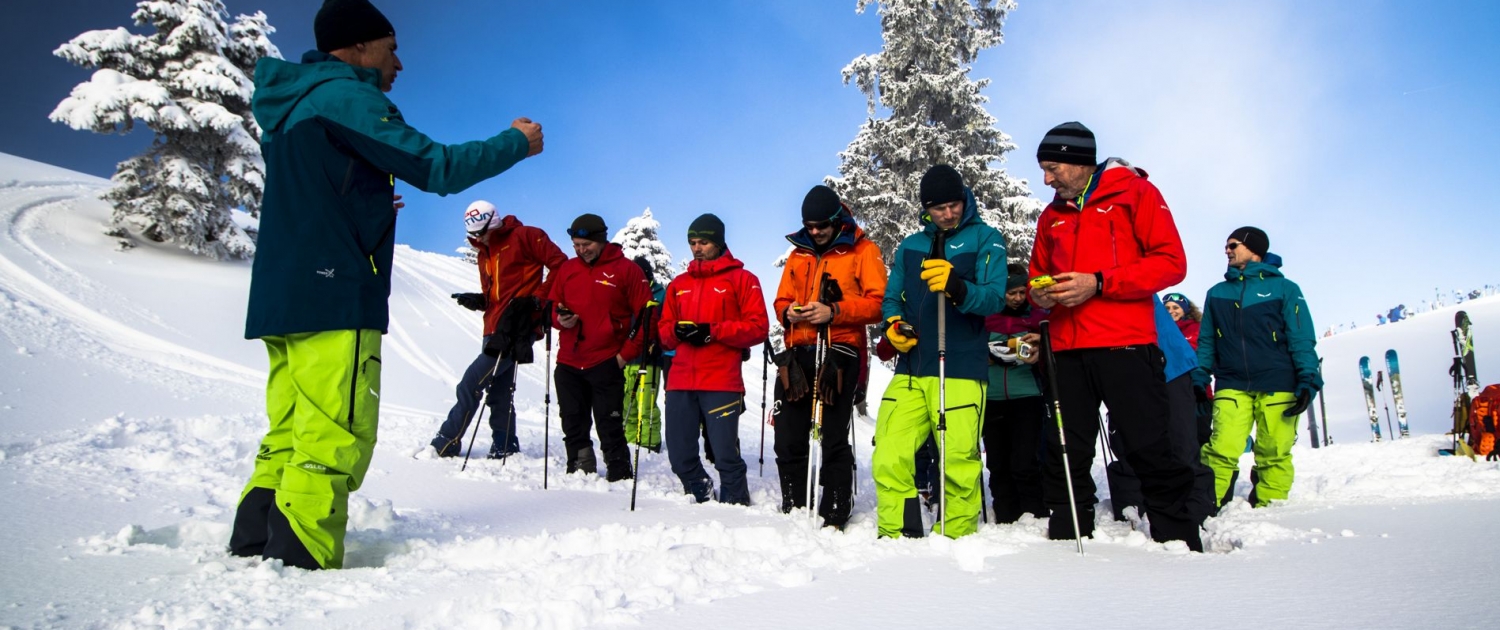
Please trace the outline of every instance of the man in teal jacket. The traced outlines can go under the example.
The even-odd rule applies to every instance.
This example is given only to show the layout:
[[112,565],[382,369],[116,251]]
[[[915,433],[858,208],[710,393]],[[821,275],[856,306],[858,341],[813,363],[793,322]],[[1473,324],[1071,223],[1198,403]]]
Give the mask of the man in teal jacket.
[[494,138],[455,145],[441,145],[407,125],[386,95],[401,67],[393,26],[368,0],[328,0],[315,16],[314,29],[318,50],[305,53],[300,65],[266,57],[257,64],[252,110],[264,133],[261,141],[267,176],[256,259],[253,264],[245,337],[265,341],[270,359],[267,398],[269,425],[236,515],[229,548],[236,555],[281,559],[286,565],[310,569],[342,567],[348,494],[360,486],[374,450],[378,418],[381,337],[387,330],[396,212],[401,205],[393,189],[396,178],[427,192],[453,194],[500,173],[543,149],[541,127],[522,117]]
[[[927,171],[920,184],[923,229],[903,239],[894,255],[882,307],[887,340],[899,353],[895,376],[884,393],[877,420],[872,466],[877,494],[878,535],[888,537],[924,535],[918,491],[914,484],[915,453],[938,428],[940,387],[946,389],[946,473],[943,488],[947,507],[940,527],[933,528],[953,538],[975,532],[983,502],[979,485],[981,466],[978,450],[988,376],[988,333],[985,329],[985,315],[1001,311],[1006,280],[1006,245],[1003,235],[980,220],[975,199],[956,169],[940,164]],[[946,383],[939,380],[939,308],[945,309],[946,357]]]
[[1202,447],[1202,460],[1214,471],[1216,496],[1221,507],[1229,502],[1247,437],[1255,429],[1253,489],[1249,500],[1254,507],[1287,498],[1295,474],[1290,451],[1296,436],[1296,418],[1304,412],[1322,385],[1315,348],[1315,331],[1305,299],[1298,285],[1282,276],[1279,256],[1268,252],[1269,238],[1256,227],[1241,227],[1229,236],[1225,245],[1229,266],[1224,280],[1211,288],[1205,300],[1194,383],[1201,399],[1212,373],[1215,387],[1213,427],[1209,442]]

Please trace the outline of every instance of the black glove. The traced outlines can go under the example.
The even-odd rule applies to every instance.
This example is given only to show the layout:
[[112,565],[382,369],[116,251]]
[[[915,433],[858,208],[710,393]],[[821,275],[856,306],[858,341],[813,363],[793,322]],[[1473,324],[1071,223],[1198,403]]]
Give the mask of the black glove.
[[1312,403],[1316,391],[1311,385],[1303,384],[1298,386],[1296,403],[1290,408],[1283,413],[1283,417],[1294,417],[1299,416],[1305,412]]
[[1197,403],[1207,403],[1212,401],[1208,394],[1207,389],[1205,386],[1194,384],[1193,387],[1194,398]]
[[967,284],[956,274],[951,274],[945,286],[944,291],[955,305],[961,304],[965,301],[967,293]]
[[[807,395],[809,388],[804,371],[798,361],[793,360],[784,365],[778,365],[778,378],[781,384],[784,400],[788,402],[798,401]],[[790,356],[790,350],[782,354]]]
[[679,322],[676,326],[674,332],[676,337],[681,341],[697,346],[702,346],[707,344],[712,340],[710,326],[709,324],[698,324],[687,322]]
[[1500,461],[1500,449],[1496,449],[1486,456],[1486,461]]
[[477,311],[482,311],[486,308],[487,300],[483,294],[477,293],[455,293],[450,296],[461,306],[470,310]]

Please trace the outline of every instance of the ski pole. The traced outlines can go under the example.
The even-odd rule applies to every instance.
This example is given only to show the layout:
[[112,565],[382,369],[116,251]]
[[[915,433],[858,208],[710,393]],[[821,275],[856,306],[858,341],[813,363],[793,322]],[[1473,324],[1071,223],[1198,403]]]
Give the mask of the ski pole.
[[764,464],[765,428],[767,421],[766,397],[768,384],[768,366],[771,359],[771,346],[769,338],[764,342],[763,349],[762,384],[761,415],[759,461],[759,476],[764,477]]
[[637,404],[637,429],[635,457],[631,496],[630,511],[635,511],[638,484],[640,473],[640,452],[643,439],[644,391],[643,384],[647,376],[646,360],[643,356],[640,360],[640,366],[637,371],[637,381],[635,385]]
[[1062,464],[1064,469],[1069,505],[1078,553],[1083,555],[1082,539],[1078,521],[1078,514],[1075,495],[1068,458],[1065,433],[1061,408],[1057,377],[1057,367],[1050,336],[1050,321],[1044,319],[1040,325],[1044,357],[1047,364],[1047,375],[1052,395],[1052,410],[1058,431]]
[[476,398],[479,402],[479,408],[477,416],[474,420],[474,429],[461,468],[461,472],[465,471],[474,444],[477,438],[477,433],[483,417],[488,397],[487,392],[482,398],[478,395],[485,391],[493,382],[499,364],[503,359],[503,349],[501,354],[497,356],[496,360],[489,373],[481,382],[476,392]]
[[[510,399],[508,407],[509,414],[504,422],[505,429],[503,435],[503,445],[498,447],[501,454],[501,468],[503,468],[511,452],[509,448],[509,440],[512,439],[512,430],[515,419],[515,394],[517,387],[517,383],[519,368],[518,364],[513,363],[511,368],[512,374],[512,382],[510,388]],[[492,445],[492,449],[497,448]]]
[[[940,535],[946,536],[946,521],[949,515],[946,509],[946,347],[946,323],[947,293],[937,292],[938,353],[938,368],[939,374],[938,417],[937,430],[939,434],[939,466],[942,486],[939,502],[940,521],[939,530]],[[944,250],[946,235],[944,230],[939,229],[934,240],[934,249],[937,255],[929,254],[929,258],[945,259]]]
[[553,330],[552,323],[552,306],[550,302],[543,312],[546,328],[545,338],[546,358],[544,366],[545,373],[544,416],[544,472],[543,485],[544,491],[548,486],[548,467],[550,456],[550,410],[552,373],[551,362]]
[[[1387,421],[1387,429],[1393,440],[1397,437],[1392,424],[1389,406],[1385,396],[1382,396],[1381,402],[1384,409]],[[1389,395],[1389,392],[1383,392],[1383,371],[1377,371],[1377,390]]]
[[[1320,389],[1318,396],[1319,405],[1322,418],[1322,423],[1324,446],[1328,446],[1332,444],[1331,435],[1328,430],[1327,424],[1328,420],[1328,415],[1326,409],[1326,401]],[[1321,381],[1322,375],[1321,367],[1323,360],[1320,356],[1318,366],[1319,377]]]
[[815,374],[812,392],[813,400],[813,421],[809,431],[808,480],[807,493],[807,505],[811,518],[815,521],[817,517],[816,500],[816,491],[820,460],[822,455],[820,440],[823,406],[821,394],[824,361],[826,360],[826,344],[827,324],[818,327],[815,345],[814,367]]

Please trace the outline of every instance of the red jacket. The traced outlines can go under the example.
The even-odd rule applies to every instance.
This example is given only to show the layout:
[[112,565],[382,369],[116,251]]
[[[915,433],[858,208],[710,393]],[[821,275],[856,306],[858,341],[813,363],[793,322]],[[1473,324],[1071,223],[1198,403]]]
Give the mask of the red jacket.
[[1184,315],[1184,317],[1176,321],[1177,326],[1191,346],[1196,350],[1198,346],[1201,324]]
[[[725,391],[745,392],[740,364],[742,350],[756,347],[767,339],[769,328],[767,312],[759,280],[726,250],[720,257],[710,261],[693,261],[687,271],[675,278],[667,288],[658,329],[664,348],[677,351],[668,377],[667,390]],[[678,322],[706,323],[711,325],[711,341],[703,346],[682,343],[676,338],[675,327]]]
[[1073,308],[1057,305],[1050,312],[1054,350],[1124,346],[1157,342],[1153,294],[1180,282],[1186,275],[1186,257],[1170,211],[1156,187],[1147,181],[1146,173],[1112,157],[1106,164],[1080,211],[1074,200],[1055,198],[1040,216],[1029,268],[1031,277],[1072,272],[1103,273],[1102,292]]
[[[546,298],[554,275],[567,258],[541,229],[524,225],[511,214],[502,219],[502,225],[487,232],[482,240],[470,237],[469,242],[476,250],[482,290],[487,299],[484,321],[484,335],[494,334],[502,312],[513,298],[527,296]],[[550,272],[544,282],[542,272],[545,267]]]
[[624,257],[622,247],[610,242],[592,265],[577,257],[567,260],[558,270],[551,288],[550,298],[555,306],[565,306],[579,316],[578,323],[572,329],[559,326],[554,307],[552,325],[561,331],[557,360],[559,364],[582,369],[594,367],[618,354],[628,361],[637,357],[641,349],[641,337],[631,338],[631,326],[634,316],[641,312],[651,297],[649,282],[636,264]]

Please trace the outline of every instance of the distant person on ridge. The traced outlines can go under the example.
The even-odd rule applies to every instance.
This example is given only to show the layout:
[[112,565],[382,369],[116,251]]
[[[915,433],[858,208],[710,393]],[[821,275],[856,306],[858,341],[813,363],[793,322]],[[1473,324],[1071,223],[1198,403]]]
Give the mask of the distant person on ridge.
[[1212,436],[1202,450],[1202,459],[1215,473],[1215,496],[1221,508],[1230,502],[1241,456],[1252,426],[1255,430],[1253,487],[1248,500],[1253,507],[1266,506],[1270,501],[1287,499],[1294,477],[1291,449],[1296,437],[1298,417],[1306,410],[1321,387],[1315,333],[1308,306],[1298,285],[1282,276],[1280,256],[1268,252],[1269,237],[1257,227],[1241,227],[1230,234],[1224,247],[1229,264],[1224,280],[1210,289],[1204,303],[1203,334],[1198,349],[1198,368],[1193,375],[1195,387],[1207,387],[1211,374],[1215,388]]
[[426,192],[456,194],[544,150],[541,127],[526,118],[515,119],[510,128],[488,139],[456,145],[439,144],[406,124],[398,108],[385,96],[401,68],[393,25],[368,0],[327,0],[312,24],[317,46],[297,63],[266,57],[257,63],[251,108],[263,132],[261,147],[267,169],[257,253],[253,264],[245,337],[265,341],[270,361],[267,395],[269,425],[236,513],[229,548],[234,555],[280,559],[287,565],[308,569],[342,568],[349,493],[360,488],[376,445],[381,366],[381,339],[387,328],[398,197],[393,193],[396,178]]

